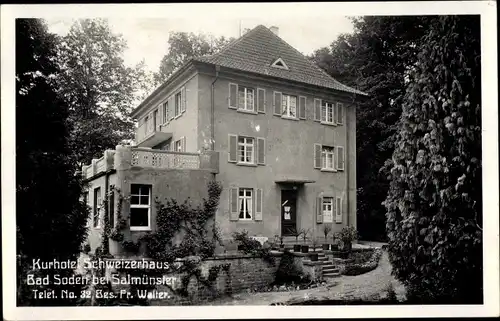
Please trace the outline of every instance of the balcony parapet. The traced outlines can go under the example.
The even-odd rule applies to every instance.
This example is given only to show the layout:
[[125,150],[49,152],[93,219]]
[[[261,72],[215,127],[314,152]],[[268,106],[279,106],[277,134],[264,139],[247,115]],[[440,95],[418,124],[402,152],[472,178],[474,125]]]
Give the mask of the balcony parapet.
[[83,166],[82,173],[84,179],[89,179],[99,174],[113,169],[120,170],[127,170],[133,168],[167,169],[207,170],[213,173],[219,173],[219,156],[218,152],[212,151],[206,151],[199,153],[176,152],[172,151],[156,150],[153,149],[118,145],[115,150],[109,150],[105,151],[104,156],[98,159],[93,159],[90,165]]

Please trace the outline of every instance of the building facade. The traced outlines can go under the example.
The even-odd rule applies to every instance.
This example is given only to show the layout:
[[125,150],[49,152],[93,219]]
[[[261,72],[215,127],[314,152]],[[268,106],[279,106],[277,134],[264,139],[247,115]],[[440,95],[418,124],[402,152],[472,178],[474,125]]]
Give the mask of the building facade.
[[[215,55],[192,59],[177,71],[132,112],[132,116],[139,122],[134,147],[119,146],[116,151],[107,151],[110,177],[104,184],[111,182],[120,187],[124,195],[131,195],[130,218],[132,234],[154,229],[155,213],[151,200],[156,197],[199,198],[204,194],[202,182],[214,179],[222,183],[223,189],[216,219],[224,239],[230,239],[232,232],[246,230],[251,235],[271,238],[277,235],[290,236],[303,229],[309,230],[309,237],[322,236],[324,225],[330,225],[335,233],[345,226],[356,226],[356,101],[365,94],[338,82],[277,36],[277,29],[258,26],[228,45]],[[94,188],[94,194],[89,193],[89,204],[98,206],[101,191],[95,192],[99,178],[91,172],[87,177]],[[103,158],[90,165],[99,176],[97,162],[107,163]],[[94,244],[98,243],[98,231],[94,232]]]

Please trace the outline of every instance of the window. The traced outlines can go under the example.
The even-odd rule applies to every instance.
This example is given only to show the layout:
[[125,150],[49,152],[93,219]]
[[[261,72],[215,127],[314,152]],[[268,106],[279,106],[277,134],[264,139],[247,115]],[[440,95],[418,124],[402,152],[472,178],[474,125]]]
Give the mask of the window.
[[102,198],[101,191],[100,187],[98,187],[94,189],[94,193],[93,212],[93,227],[96,228],[100,228],[101,211],[102,203]]
[[296,114],[297,108],[297,98],[294,96],[287,95],[283,94],[282,97],[282,116],[291,117],[296,118],[297,116],[297,112]]
[[181,114],[182,100],[182,92],[177,92],[179,93],[175,94],[175,108],[174,117],[176,117],[180,115]]
[[254,162],[254,138],[246,137],[238,137],[238,162],[243,163],[253,164]]
[[163,123],[166,123],[167,122],[169,118],[168,117],[168,101],[162,104],[162,111],[163,119]]
[[254,111],[254,89],[240,86],[238,86],[238,109],[249,111]]
[[239,219],[242,220],[251,220],[252,218],[252,189],[244,188],[240,188],[239,191],[238,201],[239,207]]
[[182,152],[183,151],[182,148],[182,140],[179,140],[175,141],[174,151],[178,152]]
[[130,214],[130,230],[150,230],[151,201],[151,185],[131,184]]
[[322,146],[322,169],[328,169],[333,170],[334,168],[334,147]]
[[334,201],[333,197],[324,197],[323,199],[322,206],[323,222],[326,223],[333,223],[333,209]]
[[282,69],[288,70],[288,68],[284,61],[283,62],[282,58],[279,58],[270,66]]
[[334,104],[325,102],[324,101],[321,110],[321,121],[324,122],[333,124],[334,122]]

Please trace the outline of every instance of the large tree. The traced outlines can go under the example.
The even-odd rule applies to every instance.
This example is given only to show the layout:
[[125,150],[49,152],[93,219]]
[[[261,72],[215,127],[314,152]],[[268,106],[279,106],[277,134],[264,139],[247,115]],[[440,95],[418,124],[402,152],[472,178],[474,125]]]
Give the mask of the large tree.
[[[74,259],[78,253],[86,233],[85,225],[88,213],[86,206],[80,199],[83,187],[80,176],[76,174],[78,168],[69,140],[68,107],[60,98],[53,80],[60,73],[56,64],[56,37],[48,33],[46,25],[38,19],[16,19],[16,193],[17,253],[19,261],[17,274],[18,278],[18,305],[63,305],[71,302],[67,300],[34,300],[31,289],[36,287],[26,285],[27,272],[32,270],[32,259],[39,258],[43,261]],[[62,271],[46,270],[45,274],[60,273],[73,273],[69,270]]]
[[394,152],[392,157],[390,190],[386,201],[390,259],[396,276],[407,286],[409,298],[418,302],[441,303],[482,303],[482,195],[481,172],[481,100],[480,27],[479,16],[442,16],[436,19],[429,19],[429,30],[419,46],[418,60],[407,79],[406,91],[402,101],[402,115],[398,126]]
[[138,74],[144,66],[140,65],[134,68],[125,66],[123,58],[126,43],[122,36],[112,32],[106,19],[82,19],[75,22],[67,35],[62,38],[59,47],[58,61],[62,72],[59,81],[61,93],[66,100],[70,107],[70,118],[73,125],[72,141],[80,163],[89,163],[92,158],[100,157],[105,149],[113,148],[122,141],[132,139],[134,134],[134,124],[129,115],[136,102],[135,95],[140,88],[137,79]]
[[384,240],[386,236],[385,225],[385,209],[382,204],[387,194],[388,188],[387,174],[381,170],[386,160],[392,155],[394,136],[397,121],[401,113],[401,108],[399,102],[405,86],[405,76],[416,60],[416,49],[426,31],[427,20],[417,17],[400,17],[368,16],[352,19],[355,31],[351,34],[343,34],[327,48],[321,48],[312,55],[311,59],[339,81],[367,92],[371,97],[357,104],[357,171],[358,229],[362,238],[374,240]]
[[155,74],[155,81],[158,83],[162,83],[178,68],[182,66],[189,58],[213,54],[218,52],[223,46],[229,43],[232,39],[228,39],[223,36],[218,38],[210,35],[197,35],[193,33],[179,32],[171,32],[169,36],[168,43],[169,48],[167,54],[162,58],[158,73]]

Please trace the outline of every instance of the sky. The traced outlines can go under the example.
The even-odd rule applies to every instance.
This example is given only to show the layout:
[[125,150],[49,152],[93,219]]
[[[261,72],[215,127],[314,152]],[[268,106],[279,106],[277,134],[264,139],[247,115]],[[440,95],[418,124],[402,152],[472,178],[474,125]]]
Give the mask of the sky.
[[[267,27],[274,26],[279,27],[279,36],[302,53],[307,55],[320,48],[329,45],[342,33],[349,33],[353,31],[352,23],[347,17],[331,15],[325,16],[303,16],[299,18],[275,15],[270,12],[266,14],[261,14],[257,17],[230,17],[220,16],[215,18],[201,17],[143,17],[133,18],[109,17],[108,21],[114,33],[122,34],[129,46],[124,55],[125,63],[132,66],[144,59],[147,67],[150,71],[157,71],[161,59],[168,50],[167,43],[170,31],[191,32],[198,34],[210,34],[217,37],[221,36],[238,38],[240,30],[240,22],[242,31],[246,28],[251,29],[261,24]],[[51,17],[45,19],[51,32],[61,35],[66,34],[75,19]]]

